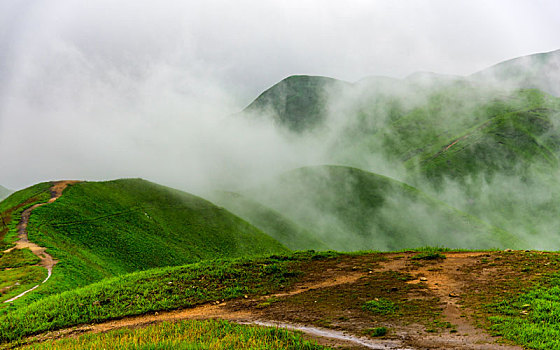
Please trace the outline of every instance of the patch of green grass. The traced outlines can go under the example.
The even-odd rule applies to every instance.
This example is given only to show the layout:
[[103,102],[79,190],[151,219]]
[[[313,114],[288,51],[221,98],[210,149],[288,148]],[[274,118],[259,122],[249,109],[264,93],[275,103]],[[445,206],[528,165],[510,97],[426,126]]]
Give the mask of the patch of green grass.
[[313,350],[330,349],[303,339],[302,333],[284,330],[277,328],[245,325],[241,325],[221,320],[210,320],[198,321],[190,320],[173,323],[166,322],[155,324],[139,329],[123,329],[97,334],[87,334],[77,337],[39,343],[23,348],[28,349],[109,349],[129,349],[133,348],[148,349],[244,349],[263,350],[274,349]]
[[280,300],[280,299],[275,297],[271,297],[269,298],[268,298],[264,301],[256,305],[256,308],[259,309],[267,308],[268,307],[274,303],[281,301]]
[[453,325],[449,322],[436,319],[431,322],[425,330],[426,332],[433,333],[443,329],[449,329],[451,333],[455,333],[456,331],[456,326]]
[[491,323],[491,331],[495,334],[532,349],[560,349],[560,325],[558,321],[560,313],[560,276],[556,275],[541,285],[535,287],[518,297],[505,299],[499,302],[489,305],[488,309],[491,315],[488,319]]
[[437,260],[446,259],[446,255],[442,254],[438,247],[433,249],[431,249],[425,250],[411,257],[411,259],[416,260]]
[[15,249],[7,253],[0,253],[0,269],[21,267],[27,265],[32,265],[36,264],[40,262],[40,258],[33,254],[29,248],[25,248],[23,249]]
[[311,252],[303,252],[290,255],[281,255],[265,258],[207,261],[185,266],[161,268],[138,272],[109,279],[70,291],[44,298],[28,305],[22,305],[0,317],[0,341],[4,342],[16,340],[28,335],[86,323],[99,322],[106,320],[151,312],[191,307],[208,302],[226,300],[251,295],[264,295],[284,288],[297,280],[300,273],[294,269],[299,263],[313,260],[328,259],[330,255],[315,254]]
[[365,310],[371,312],[375,314],[386,315],[395,313],[399,307],[394,303],[388,299],[380,298],[376,298],[376,299],[368,301],[361,307]]
[[[7,270],[0,271],[0,303],[17,295],[41,283],[47,277],[47,271],[45,268],[38,266],[23,266]],[[2,304],[2,306],[12,306],[7,304]]]
[[366,330],[365,333],[373,337],[381,337],[386,335],[388,331],[386,327],[377,327],[375,328],[371,328]]

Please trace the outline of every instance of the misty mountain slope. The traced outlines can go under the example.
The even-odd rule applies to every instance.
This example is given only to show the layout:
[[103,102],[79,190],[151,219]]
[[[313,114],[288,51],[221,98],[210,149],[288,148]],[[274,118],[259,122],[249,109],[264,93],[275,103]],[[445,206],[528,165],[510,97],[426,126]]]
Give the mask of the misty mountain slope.
[[244,113],[260,115],[270,115],[277,124],[290,130],[296,132],[302,132],[313,129],[321,125],[324,120],[326,113],[327,97],[330,90],[346,85],[347,83],[331,78],[316,76],[297,75],[286,78],[265,91],[253,101],[250,105],[245,108]]
[[417,109],[399,120],[384,131],[384,151],[390,156],[397,157],[407,162],[409,166],[420,164],[420,170],[426,173],[429,177],[447,175],[454,177],[470,175],[476,172],[486,172],[490,173],[502,170],[512,172],[515,168],[524,167],[538,163],[543,163],[553,167],[557,167],[560,135],[556,127],[560,117],[560,100],[536,90],[522,90],[494,99],[490,102],[458,107],[453,99],[446,102]]
[[[405,96],[379,96],[369,102],[355,101],[344,110],[345,121],[330,140],[324,143],[333,162],[371,169],[380,158],[395,169],[399,164],[407,166],[408,178],[422,174],[430,179],[435,174],[437,180],[443,176],[457,177],[469,175],[474,171],[491,173],[503,169],[514,169],[523,163],[525,167],[541,163],[556,167],[558,155],[558,140],[560,136],[556,126],[560,120],[560,99],[536,90],[525,90],[507,91],[474,85],[465,81],[456,81],[441,88],[425,91],[425,96],[412,108],[406,105]],[[479,147],[456,164],[443,157],[459,150],[469,142],[476,144],[479,139]],[[481,141],[481,132],[488,136]],[[445,164],[434,166],[440,160]]]
[[445,145],[435,154],[423,157],[421,164],[422,171],[431,179],[443,176],[460,177],[475,175],[482,173],[490,175],[501,172],[507,175],[526,174],[531,166],[546,169],[552,169],[558,166],[558,154],[560,143],[560,136],[548,117],[552,113],[558,112],[548,109],[535,109],[529,111],[510,113],[496,117],[476,127]]
[[283,244],[287,247],[293,250],[306,250],[310,249],[317,250],[324,250],[328,249],[328,245],[318,239],[316,235],[309,231],[300,227],[280,213],[263,205],[256,201],[240,194],[232,192],[221,191],[212,193],[211,198],[212,202],[222,206],[231,212],[247,221]]
[[429,197],[412,187],[389,178],[353,168],[340,166],[319,166],[302,168],[286,173],[275,180],[243,193],[276,210],[314,234],[330,248],[338,250],[360,250],[367,249],[394,250],[429,245],[444,245],[450,247],[473,248],[487,248],[520,245],[521,241],[505,231],[490,226],[471,216],[461,212]]
[[551,52],[541,53],[520,57],[502,62],[469,76],[474,80],[491,83],[506,84],[513,85],[524,88],[536,88],[556,96],[560,96],[560,50],[556,50]]
[[0,185],[0,201],[9,196],[9,195],[14,192]]
[[49,249],[50,254],[60,261],[55,267],[49,286],[41,291],[51,293],[90,283],[105,277],[149,268],[182,264],[221,257],[237,257],[284,252],[288,249],[261,231],[231,213],[195,196],[142,180],[136,179],[104,182],[85,182],[70,186],[56,202],[36,209],[31,216],[29,227],[29,239]]

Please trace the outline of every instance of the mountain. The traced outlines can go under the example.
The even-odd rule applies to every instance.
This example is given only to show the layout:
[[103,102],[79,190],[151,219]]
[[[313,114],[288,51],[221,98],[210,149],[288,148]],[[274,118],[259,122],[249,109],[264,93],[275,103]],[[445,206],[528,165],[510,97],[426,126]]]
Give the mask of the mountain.
[[253,101],[250,105],[245,108],[244,113],[262,115],[260,114],[270,115],[277,124],[298,133],[320,126],[324,120],[327,112],[326,105],[329,93],[334,90],[346,85],[347,83],[334,79],[325,77],[300,75],[298,76],[291,76],[279,82],[265,91]]
[[279,212],[272,209],[254,200],[235,192],[218,191],[212,194],[210,198],[213,202],[224,207],[231,212],[247,221],[272,237],[287,247],[293,250],[305,250],[309,249],[318,250],[325,250],[329,248],[327,244],[318,239],[314,234],[299,226]]
[[29,239],[43,247],[59,262],[54,268],[52,277],[48,283],[50,288],[40,289],[32,295],[49,294],[87,284],[105,277],[157,267],[177,265],[221,257],[237,257],[286,252],[287,248],[250,224],[227,211],[203,199],[190,194],[138,179],[127,179],[105,182],[82,182],[69,186],[57,201],[33,210],[28,227]]
[[487,175],[499,172],[520,174],[539,164],[553,168],[557,167],[560,148],[560,133],[556,126],[560,119],[560,100],[537,90],[522,90],[506,93],[483,89],[469,88],[458,91],[448,90],[436,93],[423,106],[414,109],[383,129],[381,134],[384,151],[388,157],[400,159],[410,167],[417,165],[417,169],[433,180],[445,176],[461,178],[482,173]]
[[0,201],[9,196],[13,191],[10,190],[0,185]]
[[488,82],[492,83],[507,84],[521,88],[535,88],[556,96],[560,96],[560,49],[551,52],[541,53],[520,57],[502,62],[474,74],[469,77],[475,80]]
[[422,246],[443,244],[450,247],[481,248],[516,246],[523,242],[511,234],[486,224],[439,201],[428,196],[415,188],[389,178],[350,167],[336,166],[319,166],[302,168],[286,173],[271,181],[244,192],[243,194],[279,212],[312,234],[314,238],[324,242],[330,249],[341,250],[395,250]]

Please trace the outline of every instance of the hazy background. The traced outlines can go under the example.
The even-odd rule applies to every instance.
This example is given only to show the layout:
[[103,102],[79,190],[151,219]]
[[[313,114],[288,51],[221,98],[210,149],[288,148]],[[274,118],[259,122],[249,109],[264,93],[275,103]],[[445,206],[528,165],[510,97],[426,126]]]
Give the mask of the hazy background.
[[189,1],[52,1],[0,1],[0,184],[13,189],[18,189],[40,181],[68,178],[97,180],[124,177],[140,177],[192,191],[208,186],[231,187],[304,164],[321,164],[325,159],[310,141],[286,139],[267,123],[250,122],[229,116],[245,107],[261,92],[289,74],[325,75],[351,82],[373,74],[401,78],[418,71],[466,75],[507,59],[560,48],[560,1],[352,1]]

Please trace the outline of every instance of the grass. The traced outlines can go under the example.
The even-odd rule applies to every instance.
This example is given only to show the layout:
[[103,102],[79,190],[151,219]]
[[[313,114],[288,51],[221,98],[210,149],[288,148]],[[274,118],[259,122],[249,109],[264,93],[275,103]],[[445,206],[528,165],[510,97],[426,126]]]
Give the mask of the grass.
[[207,302],[226,300],[245,296],[264,295],[284,288],[297,280],[299,273],[295,268],[298,263],[315,260],[331,259],[333,255],[308,252],[289,255],[273,256],[266,258],[209,261],[178,267],[170,267],[138,272],[106,280],[70,291],[44,298],[27,306],[22,305],[0,316],[0,342],[13,341],[32,334],[86,323],[99,322],[106,320],[151,312],[191,307]]
[[513,299],[505,299],[499,302],[488,305],[490,315],[489,320],[491,324],[490,329],[495,335],[499,335],[532,349],[555,349],[560,348],[560,275],[557,274],[547,279],[546,284],[539,285]]
[[15,268],[27,265],[34,265],[40,262],[40,258],[33,254],[29,248],[25,248],[23,249],[15,249],[9,252],[5,253],[0,252],[0,269]]
[[458,140],[452,147],[442,146],[445,151],[441,151],[434,155],[426,155],[422,162],[423,171],[431,178],[441,178],[444,174],[454,177],[462,177],[476,175],[481,172],[491,175],[498,172],[511,174],[526,172],[528,166],[541,166],[550,169],[558,166],[556,135],[550,132],[554,127],[550,117],[556,111],[546,108],[518,111],[499,115],[446,142],[447,146]]
[[386,315],[395,313],[399,307],[394,303],[388,299],[380,298],[376,298],[376,299],[368,301],[361,307],[365,310],[375,314]]
[[389,330],[385,327],[374,327],[376,328],[371,328],[366,330],[365,333],[373,337],[381,337],[386,335],[388,331]]
[[[6,270],[0,271],[0,303],[15,296],[41,283],[47,277],[47,271],[45,268],[37,266],[22,266]],[[6,304],[2,304],[2,306],[9,306]]]
[[440,252],[444,250],[445,249],[439,248],[425,248],[419,253],[411,257],[411,259],[416,260],[431,260],[446,259],[445,255]]
[[99,334],[86,334],[78,337],[52,341],[48,341],[24,347],[24,349],[109,349],[181,349],[185,350],[206,349],[244,349],[263,350],[274,349],[313,350],[330,349],[303,339],[302,333],[275,328],[246,325],[241,325],[225,321],[210,320],[202,321],[182,321],[174,323],[166,322],[152,325],[139,329],[122,329]]
[[14,245],[13,243],[17,240],[17,232],[16,227],[20,220],[23,211],[37,203],[42,203],[48,201],[50,198],[50,188],[52,184],[48,182],[44,182],[30,187],[12,194],[7,198],[0,202],[0,251],[6,250]]
[[255,307],[258,309],[262,309],[268,307],[274,303],[281,301],[280,300],[280,299],[275,297],[272,297],[268,298],[264,301],[260,303],[258,303]]
[[253,226],[223,209],[198,197],[139,179],[128,179],[105,182],[84,182],[69,186],[57,201],[34,210],[28,228],[30,240],[48,248],[48,252],[60,262],[55,267],[52,278],[42,287],[25,297],[31,300],[85,285],[108,277],[157,267],[181,265],[218,257],[239,257],[288,252],[287,248]]

